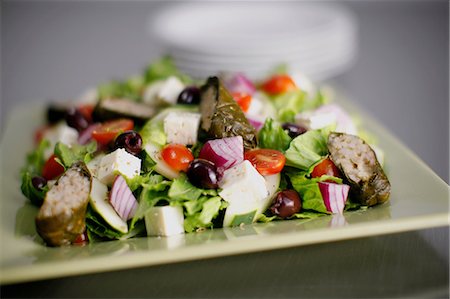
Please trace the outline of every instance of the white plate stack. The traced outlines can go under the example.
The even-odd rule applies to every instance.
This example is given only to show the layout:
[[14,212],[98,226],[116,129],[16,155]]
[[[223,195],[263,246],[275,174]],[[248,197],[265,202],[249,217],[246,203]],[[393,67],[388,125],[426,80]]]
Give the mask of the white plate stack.
[[300,71],[316,81],[325,80],[348,69],[355,58],[357,46],[357,26],[353,15],[343,6],[335,4],[300,2],[208,2],[178,3],[167,6],[151,15],[149,19],[149,31],[160,42],[167,53],[173,57],[176,64],[181,70],[197,78],[204,78],[222,71],[229,72],[241,71],[254,79],[263,78],[278,65],[285,64],[293,71]]

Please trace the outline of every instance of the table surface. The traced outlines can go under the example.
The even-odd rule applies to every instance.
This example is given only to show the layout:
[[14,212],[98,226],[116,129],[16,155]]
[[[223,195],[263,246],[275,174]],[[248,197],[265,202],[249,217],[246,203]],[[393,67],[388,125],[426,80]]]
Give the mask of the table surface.
[[[1,287],[1,297],[259,297],[449,297],[449,228],[434,229],[278,250],[198,261],[42,281]],[[54,1],[48,2],[2,1],[1,17],[1,125],[5,122],[11,109],[28,101],[42,101],[74,97],[86,88],[113,78],[120,78],[140,71],[144,65],[161,54],[163,50],[144,29],[148,14],[167,4],[160,2],[94,2],[74,1],[69,3]],[[356,13],[359,24],[359,56],[353,68],[331,80],[347,91],[355,101],[379,120],[420,157],[440,176],[448,183],[449,154],[448,49],[448,1],[406,1],[392,2],[352,1],[343,3]]]

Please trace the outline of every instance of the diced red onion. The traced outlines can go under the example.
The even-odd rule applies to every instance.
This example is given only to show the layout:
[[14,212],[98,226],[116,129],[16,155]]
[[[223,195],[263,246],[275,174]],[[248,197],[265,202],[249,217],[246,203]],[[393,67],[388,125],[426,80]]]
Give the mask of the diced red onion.
[[323,105],[316,109],[315,112],[322,113],[333,113],[336,117],[336,121],[337,125],[335,130],[338,132],[342,132],[344,133],[356,135],[357,131],[356,127],[348,113],[338,105],[333,103],[329,104]]
[[264,122],[253,116],[246,114],[246,117],[250,124],[258,131],[263,127],[264,123]]
[[84,145],[88,143],[90,141],[92,137],[92,132],[100,125],[99,123],[95,123],[90,125],[84,130],[81,132],[78,138],[78,143],[82,145]]
[[342,213],[344,209],[350,187],[345,184],[339,184],[327,182],[319,182],[318,185],[323,198],[324,203],[328,211],[332,213]]
[[244,159],[243,139],[242,136],[234,136],[220,139],[216,139],[207,141],[202,148],[199,154],[199,158],[205,159],[210,161],[214,163],[219,170],[225,170],[237,164],[241,163]]
[[227,74],[223,76],[223,81],[225,86],[228,90],[229,91],[233,93],[235,92],[246,93],[251,95],[255,93],[256,89],[253,83],[244,74],[240,73],[237,73],[233,74]]
[[138,203],[132,192],[128,186],[125,179],[119,174],[115,179],[112,186],[110,194],[110,202],[113,207],[120,217],[125,221],[131,219],[134,215],[138,207]]

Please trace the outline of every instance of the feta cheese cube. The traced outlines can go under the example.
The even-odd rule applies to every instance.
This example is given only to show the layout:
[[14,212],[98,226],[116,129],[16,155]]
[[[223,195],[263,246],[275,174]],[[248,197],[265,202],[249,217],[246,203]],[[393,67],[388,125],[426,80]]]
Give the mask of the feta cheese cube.
[[249,202],[261,202],[269,195],[264,177],[260,174],[258,172],[248,160],[244,160],[243,162],[226,170],[223,175],[223,177],[219,183],[219,187],[222,189],[219,194],[224,200],[230,203]]
[[185,87],[183,83],[176,77],[175,76],[171,76],[165,80],[163,85],[160,88],[157,96],[159,100],[160,100],[168,104],[176,104],[179,95]]
[[151,208],[146,212],[145,217],[145,221],[147,233],[148,236],[168,236],[180,234],[184,234],[184,220],[183,211],[181,207],[168,206],[156,206]]
[[200,123],[200,119],[201,115],[199,113],[185,112],[170,112],[164,120],[164,130],[167,136],[167,143],[175,143],[187,145],[192,145],[196,143],[197,139],[198,128]]
[[263,108],[263,104],[260,99],[256,97],[252,97],[249,107],[246,113],[249,115],[254,116],[261,116]]
[[42,138],[48,140],[50,144],[44,152],[45,159],[47,159],[53,154],[54,148],[57,142],[60,142],[70,147],[71,146],[77,143],[79,135],[77,130],[66,125],[63,121],[55,126],[45,131]]
[[98,169],[98,179],[103,183],[107,185],[111,185],[116,175],[120,173],[128,178],[132,178],[140,174],[141,166],[141,160],[133,155],[128,153],[125,149],[120,148],[105,156],[101,159],[99,168]]
[[299,125],[311,130],[320,129],[325,127],[336,123],[336,117],[335,113],[328,111],[324,112],[312,111],[305,112],[299,113],[295,116],[295,122]]

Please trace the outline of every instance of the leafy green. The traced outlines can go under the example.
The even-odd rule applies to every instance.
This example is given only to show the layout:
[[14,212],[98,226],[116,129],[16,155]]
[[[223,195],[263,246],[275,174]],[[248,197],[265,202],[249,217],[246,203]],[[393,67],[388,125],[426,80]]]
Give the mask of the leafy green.
[[154,62],[147,67],[145,71],[144,77],[146,83],[150,83],[159,80],[163,80],[171,76],[175,76],[179,78],[182,82],[186,83],[190,83],[192,80],[187,75],[182,73],[175,65],[172,58],[169,56],[165,56],[160,59]]
[[278,150],[284,152],[288,148],[292,138],[284,131],[279,123],[270,118],[268,118],[259,132],[259,148],[268,148]]
[[304,211],[295,214],[289,218],[293,219],[291,218],[302,219],[314,219],[326,215],[322,213],[313,212],[309,211]]
[[65,168],[69,167],[74,163],[78,161],[82,161],[88,163],[92,158],[97,149],[97,142],[93,141],[85,145],[74,144],[71,148],[65,144],[60,142],[56,143],[55,147],[54,152],[57,158],[58,158]]
[[28,172],[32,174],[40,174],[46,161],[44,154],[45,150],[50,146],[50,142],[48,140],[44,139],[39,143],[39,144],[36,149],[28,154],[26,159],[26,163],[22,170],[22,172]]
[[139,133],[140,133],[141,136],[143,141],[144,146],[146,144],[154,144],[161,147],[165,145],[166,143],[167,138],[164,129],[163,121],[158,119],[152,119],[145,124]]
[[201,195],[216,196],[218,192],[214,189],[201,189],[194,186],[190,183],[185,174],[181,174],[178,178],[174,179],[168,193],[169,197],[174,200],[181,200],[194,201],[198,199]]
[[322,213],[329,213],[327,210],[322,197],[318,184],[322,179],[326,179],[326,177],[322,178],[315,178],[311,179],[307,178],[307,172],[303,171],[298,172],[291,172],[287,173],[293,187],[299,194],[301,198],[302,202],[302,209],[316,211]]
[[324,133],[320,130],[311,130],[293,139],[289,147],[285,153],[286,159],[286,165],[298,168],[302,170],[309,171],[312,166],[319,161],[328,154],[327,139]]
[[49,141],[44,139],[39,143],[38,147],[27,155],[26,163],[21,171],[21,191],[25,197],[27,197],[31,202],[33,204],[37,206],[41,206],[43,202],[45,195],[48,190],[48,185],[39,190],[34,187],[32,183],[32,178],[35,176],[41,175],[43,167],[45,163],[44,151],[48,148],[50,144]]
[[141,76],[137,76],[127,79],[129,80],[122,81],[114,80],[107,83],[99,86],[98,89],[99,99],[111,98],[124,98],[136,101],[141,101],[142,97],[142,91],[144,87],[144,78]]
[[168,189],[173,182],[166,180],[160,175],[153,174],[149,176],[147,180],[141,184],[142,190],[139,197],[139,204],[135,214],[131,221],[131,228],[132,230],[138,221],[144,218],[146,212],[161,201],[168,201]]
[[197,199],[198,204],[197,205],[191,201],[185,202],[184,201],[183,205],[186,209],[186,217],[184,223],[184,227],[186,232],[192,232],[198,229],[211,227],[213,226],[212,221],[218,215],[220,210],[225,208],[226,206],[222,200],[219,196],[208,197],[203,195],[198,201]]
[[273,98],[273,103],[275,107],[278,112],[278,120],[281,122],[293,122],[296,114],[300,112],[304,109],[304,103],[307,95],[304,91],[300,90],[295,90],[278,95]]
[[24,171],[22,174],[21,192],[30,200],[32,204],[37,206],[41,206],[44,200],[45,196],[45,195],[48,190],[49,189],[47,185],[45,186],[40,190],[37,189],[33,186],[32,181],[32,175],[28,172]]

